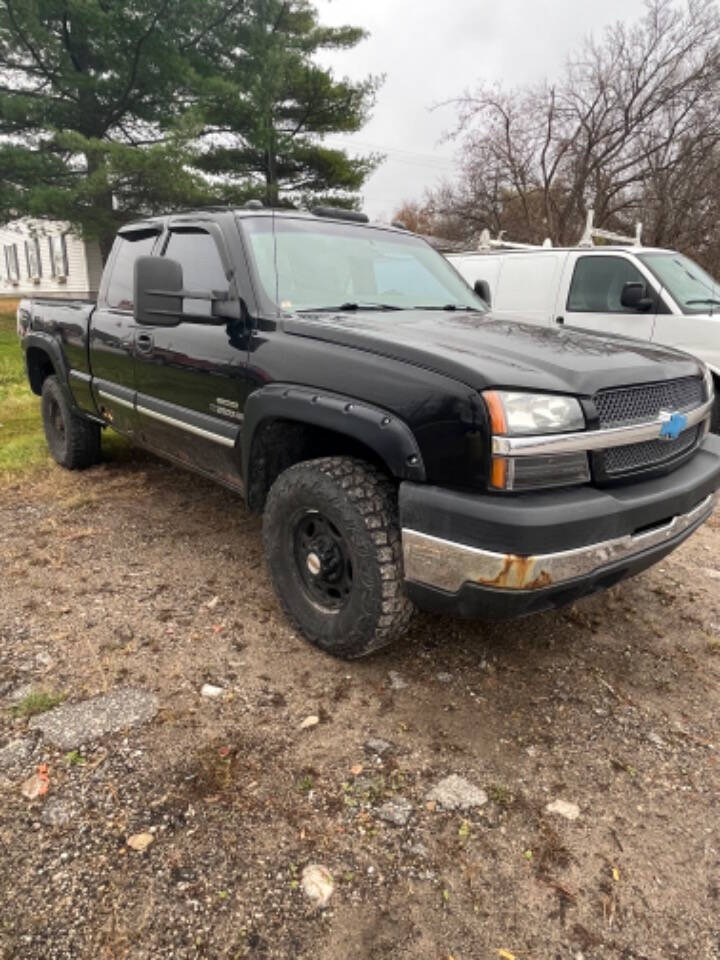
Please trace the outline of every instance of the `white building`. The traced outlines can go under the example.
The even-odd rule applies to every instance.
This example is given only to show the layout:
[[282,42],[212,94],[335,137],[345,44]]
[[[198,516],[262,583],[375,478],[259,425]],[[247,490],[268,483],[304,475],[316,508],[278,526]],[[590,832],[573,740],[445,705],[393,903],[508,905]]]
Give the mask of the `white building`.
[[57,221],[24,218],[0,226],[0,297],[22,297],[31,296],[54,297],[96,297],[103,268],[98,243],[85,241],[71,232],[69,224]]

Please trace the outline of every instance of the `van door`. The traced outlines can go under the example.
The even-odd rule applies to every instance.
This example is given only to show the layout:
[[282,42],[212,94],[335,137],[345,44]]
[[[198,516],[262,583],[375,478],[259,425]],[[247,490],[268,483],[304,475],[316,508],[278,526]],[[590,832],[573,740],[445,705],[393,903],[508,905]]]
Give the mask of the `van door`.
[[587,330],[622,335],[648,341],[652,339],[657,310],[656,306],[647,311],[641,311],[623,306],[620,299],[624,285],[629,282],[640,282],[646,286],[648,297],[658,303],[658,293],[651,281],[632,261],[630,257],[621,252],[610,254],[598,251],[569,254],[556,310],[558,323]]
[[493,316],[499,319],[550,326],[554,323],[554,309],[563,266],[567,256],[566,251],[557,251],[540,249],[533,251],[507,251],[502,254],[502,263],[491,307]]

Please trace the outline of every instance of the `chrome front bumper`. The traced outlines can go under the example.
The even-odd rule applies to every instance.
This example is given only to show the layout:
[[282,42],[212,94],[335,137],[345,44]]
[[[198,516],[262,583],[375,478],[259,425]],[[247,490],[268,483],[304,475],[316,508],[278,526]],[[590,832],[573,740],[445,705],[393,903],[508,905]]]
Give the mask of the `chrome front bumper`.
[[455,594],[467,583],[508,590],[530,590],[541,589],[591,575],[605,567],[627,560],[682,536],[709,517],[716,503],[716,494],[710,494],[687,513],[676,516],[665,523],[640,532],[566,551],[530,556],[497,553],[468,546],[405,528],[402,533],[405,579]]

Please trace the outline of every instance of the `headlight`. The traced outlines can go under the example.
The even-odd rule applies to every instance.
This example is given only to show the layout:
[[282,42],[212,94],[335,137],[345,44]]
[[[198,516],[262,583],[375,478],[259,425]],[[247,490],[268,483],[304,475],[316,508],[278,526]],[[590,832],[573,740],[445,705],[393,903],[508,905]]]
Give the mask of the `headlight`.
[[714,380],[712,372],[708,366],[705,366],[704,374],[704,378],[706,390],[706,399],[709,400],[713,399],[714,393]]
[[585,419],[577,398],[558,395],[502,391],[486,391],[483,395],[490,411],[493,434],[500,435],[520,436],[580,431],[585,429]]
[[[586,428],[585,418],[579,402],[576,398],[556,395],[503,391],[486,391],[483,395],[488,408],[492,433],[497,436],[525,436],[582,431]],[[588,455],[584,452],[570,454],[530,457],[514,457],[492,456],[490,486],[500,490],[528,490],[580,484],[590,481]]]

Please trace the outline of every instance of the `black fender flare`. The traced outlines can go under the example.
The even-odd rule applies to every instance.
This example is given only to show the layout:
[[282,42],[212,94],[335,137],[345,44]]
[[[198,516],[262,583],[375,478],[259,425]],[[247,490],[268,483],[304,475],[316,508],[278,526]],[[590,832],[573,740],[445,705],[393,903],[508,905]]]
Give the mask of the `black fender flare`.
[[335,393],[282,383],[273,383],[252,392],[246,401],[241,444],[242,469],[246,484],[250,475],[253,440],[259,425],[265,421],[279,419],[325,428],[363,443],[377,454],[396,478],[418,482],[425,482],[425,468],[421,452],[413,433],[405,422],[393,414],[369,403]]
[[25,336],[22,341],[23,350],[25,354],[26,370],[29,375],[28,351],[32,349],[38,349],[47,355],[52,365],[59,383],[64,391],[71,408],[75,406],[70,389],[68,368],[60,346],[55,338],[45,332],[33,331]]

